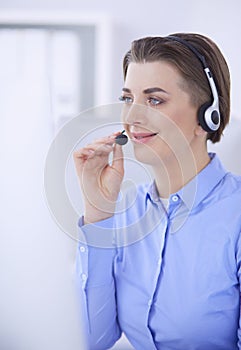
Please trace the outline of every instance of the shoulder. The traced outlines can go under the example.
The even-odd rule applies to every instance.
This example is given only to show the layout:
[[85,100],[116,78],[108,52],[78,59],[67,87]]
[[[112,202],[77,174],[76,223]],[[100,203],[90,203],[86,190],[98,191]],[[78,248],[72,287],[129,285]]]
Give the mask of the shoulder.
[[230,172],[227,172],[223,178],[220,184],[222,188],[223,191],[225,191],[224,193],[231,195],[240,196],[241,196],[241,176],[239,175],[234,174]]
[[[218,189],[216,199],[216,203],[218,207],[219,222],[223,224],[227,229],[228,227],[229,232],[236,232],[239,237],[241,230],[241,176],[234,174],[228,171],[223,178]],[[228,223],[228,226],[224,223]]]

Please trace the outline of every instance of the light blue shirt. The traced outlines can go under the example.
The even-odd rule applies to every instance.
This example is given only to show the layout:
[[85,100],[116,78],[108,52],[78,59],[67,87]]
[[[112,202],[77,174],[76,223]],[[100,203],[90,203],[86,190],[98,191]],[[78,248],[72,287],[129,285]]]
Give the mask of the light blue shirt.
[[80,220],[80,240],[77,257],[77,275],[82,287],[80,297],[84,304],[86,329],[89,349],[107,349],[112,347],[123,331],[135,349],[140,350],[228,350],[241,349],[241,333],[239,327],[240,310],[241,216],[241,178],[226,171],[216,155],[210,154],[211,162],[189,183],[181,190],[171,195],[168,206],[164,206],[158,195],[154,184],[139,186],[137,190],[121,200],[116,213],[112,218],[94,224],[82,225]]

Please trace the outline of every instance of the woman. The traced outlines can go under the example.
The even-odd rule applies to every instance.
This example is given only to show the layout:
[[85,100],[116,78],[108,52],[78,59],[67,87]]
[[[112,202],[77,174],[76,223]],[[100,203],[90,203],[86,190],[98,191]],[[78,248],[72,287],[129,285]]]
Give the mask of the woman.
[[[125,210],[118,208],[118,196],[124,173],[122,147],[114,142],[120,132],[97,140],[74,153],[74,159],[85,201],[85,215],[80,221],[80,232],[86,240],[86,244],[80,243],[78,257],[79,278],[81,279],[86,306],[87,330],[90,349],[106,349],[112,346],[123,332],[136,350],[165,349],[233,350],[241,348],[239,324],[240,304],[240,273],[241,247],[239,242],[241,229],[241,178],[225,171],[217,155],[207,153],[207,140],[218,142],[229,120],[230,98],[230,81],[228,67],[218,47],[208,38],[201,35],[180,33],[166,37],[155,37],[136,40],[124,58],[124,87],[122,92],[124,128],[132,142],[136,159],[151,166],[153,170],[154,180],[152,184],[140,186],[135,194],[126,195]],[[110,165],[108,158],[113,151],[113,159]],[[106,245],[100,245],[103,239]]]

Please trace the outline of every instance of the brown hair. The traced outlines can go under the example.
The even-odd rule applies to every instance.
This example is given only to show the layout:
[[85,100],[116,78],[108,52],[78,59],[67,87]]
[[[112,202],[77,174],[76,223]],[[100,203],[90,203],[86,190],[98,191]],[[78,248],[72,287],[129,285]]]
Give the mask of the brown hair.
[[[123,60],[123,71],[125,80],[128,67],[131,62],[141,63],[146,62],[151,62],[161,60],[166,61],[176,67],[182,76],[184,80],[183,88],[190,94],[191,102],[198,110],[202,104],[212,101],[212,93],[207,78],[200,61],[190,49],[177,41],[171,40],[167,37],[147,37],[133,41],[131,48],[126,54]],[[217,45],[210,39],[200,34],[184,33],[171,34],[190,43],[200,54],[204,56],[208,66],[214,78],[218,93],[221,122],[219,129],[213,133],[208,133],[207,138],[214,143],[219,141],[226,125],[228,124],[230,116],[230,76],[228,67],[225,59]]]

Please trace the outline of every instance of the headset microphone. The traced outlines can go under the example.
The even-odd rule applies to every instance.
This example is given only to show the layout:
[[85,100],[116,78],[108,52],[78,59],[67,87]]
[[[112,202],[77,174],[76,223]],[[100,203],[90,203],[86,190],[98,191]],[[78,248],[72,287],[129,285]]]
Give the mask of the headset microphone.
[[219,108],[219,101],[217,89],[213,77],[209,68],[207,65],[205,58],[195,47],[185,40],[179,37],[170,35],[170,36],[166,37],[171,40],[176,41],[190,49],[193,53],[199,60],[202,64],[205,73],[212,93],[213,99],[212,103],[208,102],[204,103],[198,110],[198,119],[199,123],[204,130],[209,133],[212,133],[218,130],[221,120]]
[[125,130],[123,130],[115,139],[115,143],[121,145],[121,146],[125,145],[128,141],[128,137],[125,135],[124,134]]

